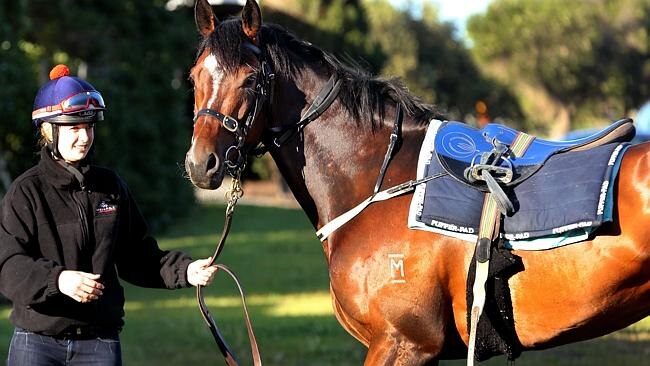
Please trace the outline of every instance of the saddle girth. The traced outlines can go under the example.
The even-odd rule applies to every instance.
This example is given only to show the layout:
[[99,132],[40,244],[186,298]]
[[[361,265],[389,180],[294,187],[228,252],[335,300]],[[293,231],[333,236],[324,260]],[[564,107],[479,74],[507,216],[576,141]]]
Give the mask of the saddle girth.
[[510,154],[517,156],[523,156],[536,137],[520,132],[509,147],[493,138],[492,143],[494,147],[492,151],[483,153],[480,164],[473,164],[466,170],[465,174],[468,179],[484,180],[489,190],[485,195],[477,243],[475,248],[476,268],[473,290],[473,300],[471,311],[469,328],[470,332],[467,361],[468,366],[474,366],[477,325],[485,303],[486,293],[485,285],[488,278],[488,274],[492,244],[499,236],[499,232],[502,215],[510,214],[514,211],[512,204],[503,190],[499,183],[506,184],[510,182],[513,176],[512,165],[510,165],[511,171],[507,171],[507,167],[502,167],[502,160],[507,162]]

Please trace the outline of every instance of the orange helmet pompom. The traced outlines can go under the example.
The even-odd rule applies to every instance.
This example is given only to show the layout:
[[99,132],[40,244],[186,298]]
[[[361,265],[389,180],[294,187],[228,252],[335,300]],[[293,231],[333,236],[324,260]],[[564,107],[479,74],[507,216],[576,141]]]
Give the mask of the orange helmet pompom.
[[70,70],[69,69],[66,65],[62,64],[58,64],[51,70],[49,74],[50,80],[51,80],[57,79],[64,76],[68,76],[70,74]]

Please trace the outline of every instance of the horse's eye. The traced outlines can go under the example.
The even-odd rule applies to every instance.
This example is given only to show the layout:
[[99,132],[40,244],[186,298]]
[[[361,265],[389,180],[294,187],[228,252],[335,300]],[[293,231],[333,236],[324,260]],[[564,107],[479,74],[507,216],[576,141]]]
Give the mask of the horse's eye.
[[256,76],[254,73],[253,75],[249,75],[243,83],[242,87],[245,88],[249,88],[251,89],[255,87],[256,81]]

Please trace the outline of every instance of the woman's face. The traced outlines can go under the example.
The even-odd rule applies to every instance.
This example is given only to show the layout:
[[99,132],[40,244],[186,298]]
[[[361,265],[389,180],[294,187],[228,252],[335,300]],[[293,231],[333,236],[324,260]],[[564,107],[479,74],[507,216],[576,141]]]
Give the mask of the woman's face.
[[94,123],[82,123],[84,124],[68,125],[59,125],[58,148],[59,152],[65,161],[72,164],[76,163],[84,159],[90,150],[94,140]]

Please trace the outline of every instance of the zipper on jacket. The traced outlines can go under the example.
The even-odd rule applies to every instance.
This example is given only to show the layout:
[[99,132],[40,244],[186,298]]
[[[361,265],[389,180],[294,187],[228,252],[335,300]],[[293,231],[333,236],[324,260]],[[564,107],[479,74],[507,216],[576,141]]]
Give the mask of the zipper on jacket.
[[[77,207],[81,222],[82,237],[82,241],[80,249],[84,248],[90,244],[90,240],[89,235],[90,230],[88,224],[87,213],[87,209],[84,213],[84,207],[80,199],[75,196],[75,190],[71,191],[73,200]],[[84,175],[75,167],[60,160],[59,163],[70,173],[74,176],[79,185],[81,194],[87,194]]]
[[[75,192],[72,192],[73,201],[75,202],[80,218],[81,222],[82,238],[81,248],[86,248],[89,244],[89,234],[88,219],[84,211],[84,207],[80,200],[75,196]],[[85,188],[86,187],[82,187],[80,193],[86,193]]]

